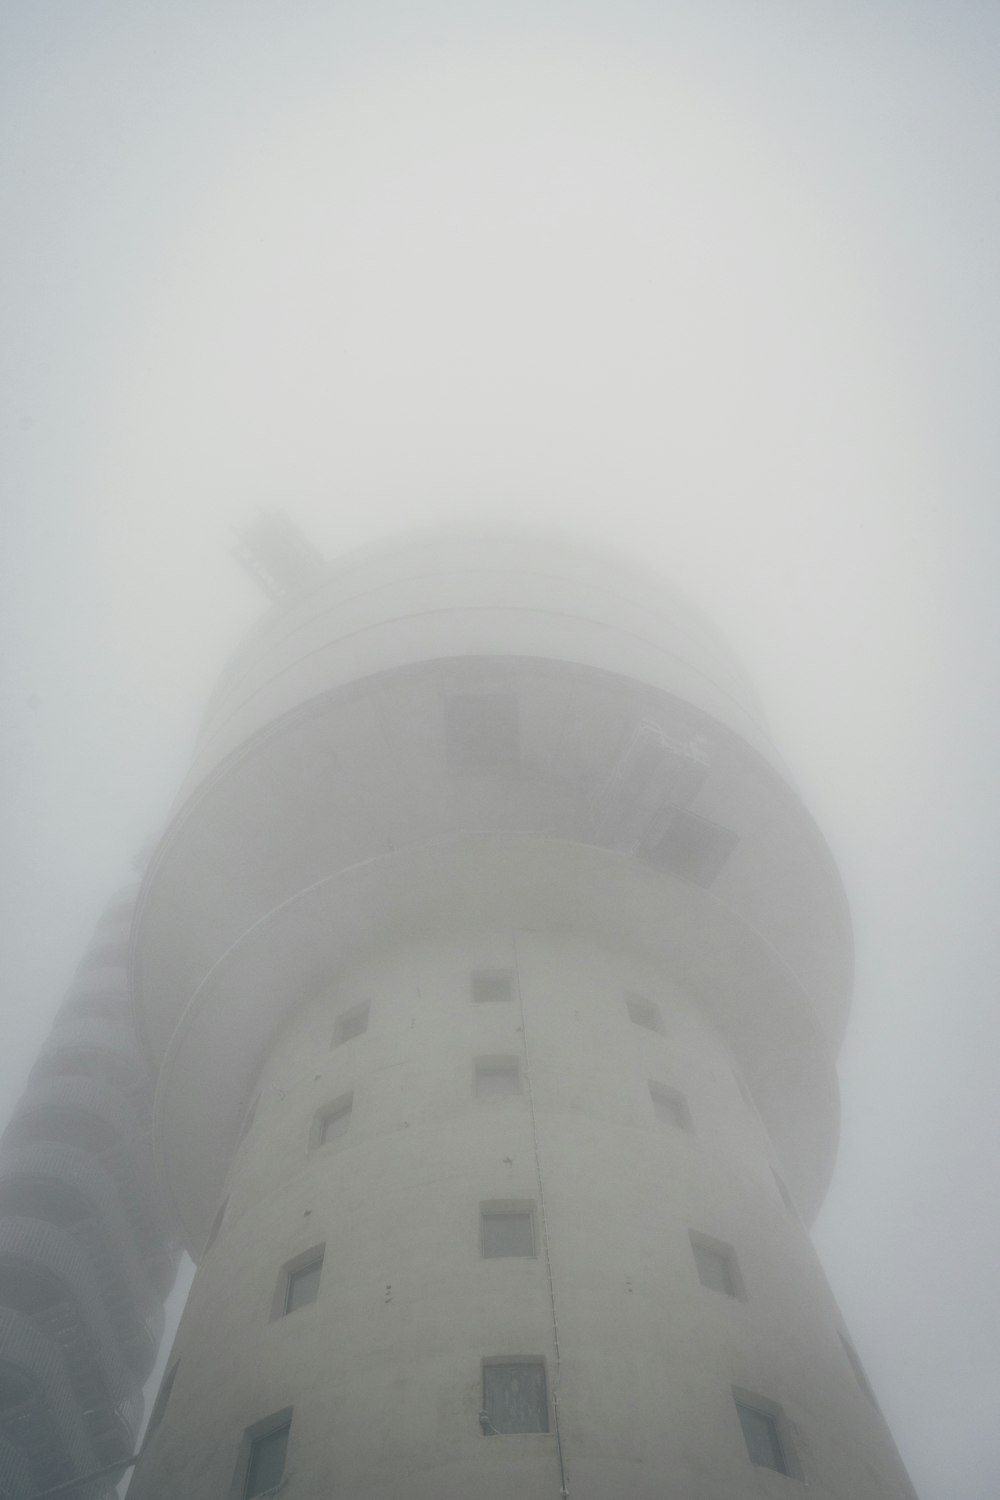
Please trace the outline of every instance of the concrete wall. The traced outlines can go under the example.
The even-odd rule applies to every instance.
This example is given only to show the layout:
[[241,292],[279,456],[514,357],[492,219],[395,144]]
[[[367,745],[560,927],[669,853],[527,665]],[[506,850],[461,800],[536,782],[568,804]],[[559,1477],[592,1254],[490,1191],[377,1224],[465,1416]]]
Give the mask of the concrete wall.
[[[877,1408],[861,1387],[841,1343],[839,1317],[800,1221],[781,1198],[769,1139],[715,1025],[663,965],[565,931],[487,930],[444,936],[436,932],[358,967],[302,1004],[276,1040],[259,1077],[251,1123],[228,1168],[223,1222],[200,1267],[171,1359],[177,1370],[168,1405],[133,1484],[132,1500],[217,1500],[239,1484],[241,1438],[254,1423],[288,1407],[293,1414],[283,1494],[308,1500],[343,1495],[355,1500],[502,1500],[560,1495],[556,1432],[483,1436],[479,1423],[482,1360],[507,1354],[540,1357],[558,1397],[563,1458],[570,1493],[579,1500],[724,1500],[788,1495],[805,1483],[820,1500],[904,1500],[911,1492]],[[801,1480],[751,1465],[733,1402],[733,1386],[779,1404]],[[531,1201],[537,1212],[536,1256],[485,1260],[479,1251],[480,1202]],[[275,1318],[282,1268],[320,1244],[326,1248],[318,1301]],[[700,1284],[690,1231],[733,1247],[743,1296],[734,1297]],[[509,1097],[475,1097],[474,1058],[506,1055],[521,1059],[522,1091]],[[512,972],[511,1001],[474,1002],[470,976],[481,969]],[[681,1091],[689,1129],[658,1119],[648,1090],[650,1079]],[[317,1148],[316,1113],[352,1094],[349,1130]],[[337,1018],[363,1002],[371,1005],[365,1034],[334,1046]],[[661,1032],[635,1025],[626,1008],[630,991],[659,1006]]]

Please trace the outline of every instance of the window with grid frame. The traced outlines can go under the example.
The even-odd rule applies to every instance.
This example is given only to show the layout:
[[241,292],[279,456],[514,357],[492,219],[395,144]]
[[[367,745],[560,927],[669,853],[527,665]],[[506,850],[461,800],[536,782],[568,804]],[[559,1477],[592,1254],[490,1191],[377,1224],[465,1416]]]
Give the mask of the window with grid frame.
[[480,1236],[481,1250],[483,1258],[532,1257],[536,1254],[535,1242],[534,1209],[530,1203],[490,1203],[480,1205]]
[[519,1357],[508,1359],[485,1361],[483,1365],[483,1412],[488,1422],[483,1431],[500,1435],[516,1433],[548,1433],[549,1426],[546,1376],[544,1362],[538,1358]]
[[733,1387],[732,1392],[748,1456],[752,1464],[803,1481],[805,1476],[794,1445],[792,1429],[781,1406],[774,1401],[755,1392]]
[[247,1460],[245,1480],[242,1491],[242,1500],[252,1500],[273,1490],[281,1481],[284,1474],[291,1423],[290,1419],[280,1425],[266,1430],[251,1438]]
[[749,1457],[754,1466],[768,1468],[787,1476],[789,1471],[775,1416],[745,1403],[737,1402],[737,1409]]
[[286,1274],[286,1283],[284,1303],[284,1315],[289,1314],[316,1301],[318,1297],[323,1264],[323,1253],[319,1252],[303,1264],[290,1269]]

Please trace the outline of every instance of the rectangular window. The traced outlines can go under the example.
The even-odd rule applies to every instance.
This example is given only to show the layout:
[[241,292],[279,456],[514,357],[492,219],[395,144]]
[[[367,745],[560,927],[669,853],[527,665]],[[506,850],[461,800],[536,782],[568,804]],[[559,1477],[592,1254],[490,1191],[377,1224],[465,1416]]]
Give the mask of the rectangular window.
[[750,1459],[755,1466],[767,1468],[786,1475],[790,1473],[779,1431],[776,1415],[737,1400],[736,1405]]
[[634,1024],[643,1028],[656,1032],[662,1032],[662,1022],[659,1006],[646,997],[630,991],[626,996],[626,1004],[629,1017]]
[[243,1500],[252,1500],[277,1486],[283,1478],[291,1421],[251,1439],[243,1495]]
[[690,1116],[685,1099],[678,1091],[666,1085],[650,1080],[648,1086],[656,1118],[663,1123],[685,1130],[691,1129]]
[[318,1297],[324,1255],[320,1254],[305,1264],[287,1273],[284,1311],[286,1315],[301,1307],[315,1302]]
[[521,1093],[519,1063],[516,1057],[479,1058],[475,1063],[475,1092],[478,1097],[494,1097]]
[[548,1433],[549,1426],[545,1369],[542,1360],[524,1358],[485,1362],[483,1368],[483,1429],[487,1434],[534,1433]]
[[322,1145],[346,1135],[350,1125],[353,1103],[353,1095],[347,1095],[319,1113],[315,1144]]
[[334,1045],[338,1046],[361,1035],[367,1030],[369,1022],[370,1003],[366,1002],[345,1012],[337,1019],[334,1035]]
[[481,1206],[481,1241],[482,1255],[486,1258],[519,1257],[530,1257],[535,1255],[534,1217],[531,1205],[485,1205]]
[[727,1245],[691,1231],[690,1238],[694,1257],[699,1277],[704,1286],[731,1297],[739,1298],[743,1296],[743,1289],[733,1250]]
[[472,976],[471,985],[472,1000],[476,1002],[487,1002],[510,1001],[513,997],[512,975],[508,969],[485,969],[475,971]]

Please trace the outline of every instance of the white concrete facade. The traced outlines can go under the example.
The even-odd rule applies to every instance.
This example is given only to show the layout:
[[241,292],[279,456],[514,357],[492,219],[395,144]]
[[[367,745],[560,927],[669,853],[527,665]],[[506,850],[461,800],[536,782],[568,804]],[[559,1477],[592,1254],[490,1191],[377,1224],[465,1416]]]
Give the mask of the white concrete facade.
[[[655,580],[556,539],[424,536],[350,560],[302,598],[275,613],[222,677],[179,809],[144,884],[131,952],[136,1019],[159,1076],[154,1128],[162,1180],[199,1270],[169,1365],[169,1394],[130,1491],[137,1500],[256,1495],[267,1433],[288,1427],[278,1488],[301,1500],[574,1496],[584,1500],[721,1500],[809,1491],[828,1500],[906,1500],[912,1491],[847,1340],[803,1226],[823,1196],[837,1139],[834,1057],[850,991],[850,933],[841,887],[824,845],[781,768],[741,674],[708,629]],[[548,1430],[495,1431],[496,1388],[509,1403],[515,1377],[524,1398],[511,1421]]]

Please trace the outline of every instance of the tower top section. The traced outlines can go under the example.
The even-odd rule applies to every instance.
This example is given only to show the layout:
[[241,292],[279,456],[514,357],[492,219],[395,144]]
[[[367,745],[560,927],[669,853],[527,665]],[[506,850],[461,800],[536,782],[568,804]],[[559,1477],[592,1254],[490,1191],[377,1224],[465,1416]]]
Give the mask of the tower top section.
[[354,962],[425,933],[490,926],[574,928],[651,960],[710,1011],[765,1118],[790,1186],[806,1215],[819,1204],[832,1166],[839,1117],[832,1057],[844,1023],[851,979],[851,933],[840,879],[768,736],[760,709],[734,654],[689,603],[639,565],[549,532],[462,529],[418,533],[352,554],[277,603],[225,669],[208,709],[178,808],[146,876],[133,940],[132,989],[140,1031],[159,1079],[156,1146],[189,1244],[196,1249],[216,1207],[222,1172],[263,1056],[291,1010]]
[[275,596],[277,602],[226,665],[206,713],[191,776],[192,783],[267,723],[323,692],[376,673],[424,661],[475,656],[545,658],[616,673],[653,685],[691,703],[742,738],[787,778],[748,678],[731,647],[680,591],[632,560],[569,535],[542,529],[486,526],[428,528],[359,550],[303,576],[299,587]]

